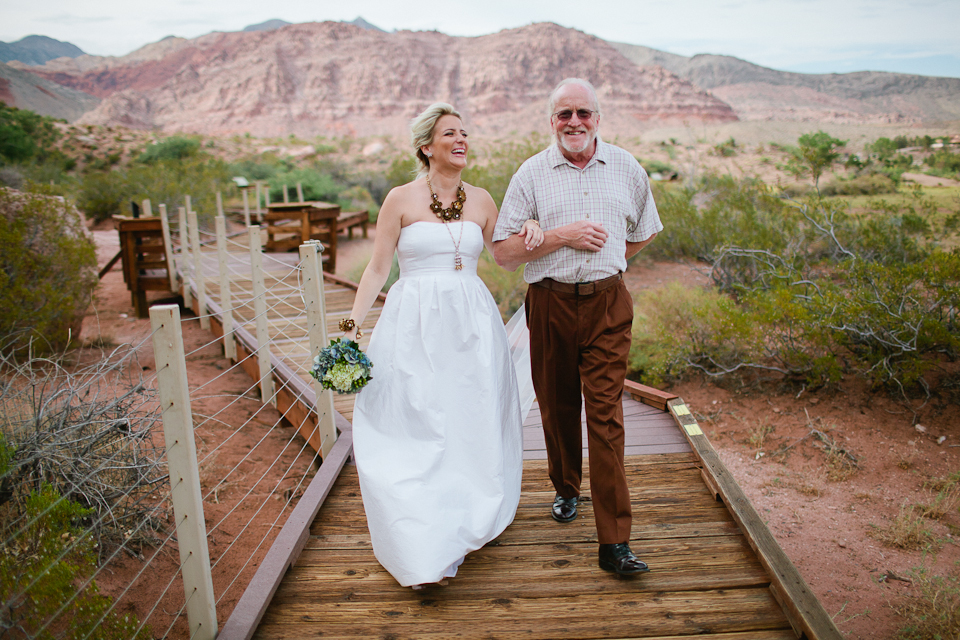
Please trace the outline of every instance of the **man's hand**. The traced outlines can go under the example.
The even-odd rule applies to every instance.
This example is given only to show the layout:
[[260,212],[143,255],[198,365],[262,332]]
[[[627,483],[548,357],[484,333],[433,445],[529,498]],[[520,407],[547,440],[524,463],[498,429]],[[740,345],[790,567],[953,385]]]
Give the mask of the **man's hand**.
[[498,264],[508,270],[513,271],[521,264],[535,260],[564,246],[592,252],[599,252],[605,244],[608,234],[601,224],[587,220],[583,220],[545,232],[543,242],[538,246],[528,250],[523,239],[519,234],[515,234],[504,240],[494,242],[494,257]]
[[576,249],[594,252],[599,252],[605,244],[608,234],[602,224],[588,220],[584,220],[559,227],[556,231],[563,245]]

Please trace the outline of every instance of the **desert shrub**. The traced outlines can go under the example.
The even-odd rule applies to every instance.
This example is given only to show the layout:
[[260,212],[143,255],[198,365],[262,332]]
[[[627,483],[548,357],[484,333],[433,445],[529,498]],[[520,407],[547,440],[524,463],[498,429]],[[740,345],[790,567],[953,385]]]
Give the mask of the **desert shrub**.
[[247,158],[231,163],[228,168],[231,175],[242,176],[251,181],[267,180],[273,177],[281,167],[280,163],[274,158],[268,158],[260,157],[258,158]]
[[758,343],[759,328],[749,317],[749,313],[727,296],[707,289],[693,288],[674,283],[666,287],[640,292],[635,298],[634,318],[631,349],[628,361],[628,373],[632,379],[657,386],[668,380],[680,378],[691,367],[710,372],[723,367],[722,363],[752,361],[759,357],[753,350]]
[[89,510],[85,526],[100,553],[120,545],[143,544],[155,541],[154,531],[162,527],[162,501],[155,493],[164,477],[160,464],[162,453],[155,445],[150,434],[159,421],[155,392],[146,388],[130,366],[136,353],[126,346],[85,367],[70,366],[62,360],[34,358],[23,361],[8,355],[0,359],[0,369],[4,374],[0,384],[0,437],[8,455],[0,462],[0,507],[22,513],[28,494],[45,483],[63,497]]
[[0,187],[0,246],[4,247],[0,263],[0,351],[22,351],[33,341],[36,349],[58,348],[67,344],[71,336],[79,333],[80,324],[97,284],[95,246],[85,232],[80,214],[61,198],[24,193]]
[[121,171],[91,172],[82,178],[76,204],[88,217],[97,222],[109,219],[114,215],[121,215],[125,210],[125,205],[131,196],[133,191],[126,178],[126,173]]
[[43,483],[26,497],[23,512],[12,518],[9,508],[0,507],[0,534],[4,541],[0,554],[0,596],[4,603],[0,617],[0,627],[14,637],[50,639],[64,637],[76,638],[93,637],[107,639],[152,638],[148,627],[138,632],[139,622],[135,616],[114,611],[111,598],[101,595],[96,582],[90,579],[96,568],[96,543],[80,523],[91,514],[79,504],[64,498],[48,484]]
[[943,640],[960,637],[960,575],[954,569],[954,575],[935,576],[929,568],[923,566],[913,569],[910,573],[914,589],[913,594],[907,596],[904,602],[896,607],[897,613],[906,619],[906,625],[897,633],[898,640],[921,640],[932,639]]
[[8,106],[0,100],[0,161],[11,163],[23,162],[36,158],[43,160],[54,151],[54,144],[62,136],[54,125],[54,118],[41,116],[31,111]]
[[313,168],[291,168],[293,169],[278,171],[268,180],[271,202],[282,202],[284,184],[288,190],[288,198],[292,203],[297,201],[296,184],[301,183],[305,201],[321,201],[337,203],[340,193],[346,188],[331,175]]
[[527,288],[527,284],[523,278],[523,268],[521,267],[512,272],[508,271],[497,265],[493,257],[485,249],[481,254],[478,265],[478,275],[484,282],[497,304],[502,317],[506,323],[524,302]]
[[738,146],[734,138],[730,137],[725,141],[713,147],[712,152],[716,155],[722,157],[731,157],[736,155]]
[[[404,155],[394,159],[386,173],[386,177],[389,189],[409,183],[415,179],[419,165],[415,159],[409,155]],[[468,184],[471,181],[467,180]]]
[[182,160],[198,155],[202,143],[197,139],[178,136],[174,136],[148,146],[138,158],[137,162],[149,164],[165,160]]
[[689,258],[710,262],[716,259],[720,248],[734,244],[778,251],[795,234],[799,222],[797,216],[768,187],[758,180],[737,180],[728,176],[706,176],[693,186],[665,188],[654,185],[655,198],[664,229],[644,251],[655,257],[670,259]]
[[822,196],[853,195],[875,195],[896,193],[898,189],[897,183],[889,175],[874,173],[855,177],[848,180],[838,180],[827,183],[821,190]]
[[518,141],[499,142],[491,147],[486,156],[474,160],[462,174],[464,182],[487,190],[499,208],[502,204],[503,198],[512,177],[523,162],[548,146],[549,142],[542,134],[533,133]]
[[645,170],[650,174],[656,173],[665,174],[672,174],[676,173],[676,169],[668,163],[656,160],[645,160],[637,158],[638,161]]
[[[665,228],[649,249],[661,255],[701,259],[710,265],[713,282],[731,297],[726,300],[674,295],[685,307],[669,311],[684,319],[637,325],[632,371],[666,380],[692,369],[715,375],[775,372],[815,386],[836,383],[844,372],[855,372],[877,385],[905,391],[912,388],[927,389],[924,375],[942,357],[960,356],[960,253],[944,253],[935,247],[938,232],[932,220],[937,207],[917,190],[913,201],[896,205],[874,201],[863,215],[849,216],[843,203],[816,198],[787,204],[769,196],[764,187],[725,179],[703,180],[703,192],[689,189],[665,189],[657,195]],[[706,327],[693,331],[684,324],[695,318]],[[652,345],[644,356],[645,340]]]
[[799,177],[810,176],[818,190],[819,188],[819,180],[825,170],[829,169],[840,157],[839,149],[845,145],[846,141],[837,139],[822,131],[801,135],[798,139],[798,147],[789,149],[790,156],[787,163],[780,168]]
[[140,202],[144,199],[150,199],[155,209],[161,203],[165,203],[171,213],[184,204],[184,195],[191,195],[193,209],[203,218],[212,218],[216,213],[216,192],[220,191],[227,195],[234,194],[236,188],[226,163],[220,160],[200,155],[182,160],[158,160],[148,164],[136,163],[127,167],[104,172],[89,172],[81,178],[76,205],[95,221],[107,220],[114,215],[126,214],[129,210],[128,201]]
[[953,153],[946,149],[939,149],[923,161],[929,168],[928,173],[939,176],[960,179],[960,153]]

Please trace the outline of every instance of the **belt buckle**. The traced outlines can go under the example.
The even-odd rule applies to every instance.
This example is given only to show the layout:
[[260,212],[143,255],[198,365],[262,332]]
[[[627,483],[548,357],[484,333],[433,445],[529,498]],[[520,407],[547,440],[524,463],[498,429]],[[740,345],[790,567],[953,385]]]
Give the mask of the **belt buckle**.
[[[579,282],[575,284],[575,293],[578,295],[592,295],[595,291],[595,282]],[[583,287],[583,290],[580,288]]]

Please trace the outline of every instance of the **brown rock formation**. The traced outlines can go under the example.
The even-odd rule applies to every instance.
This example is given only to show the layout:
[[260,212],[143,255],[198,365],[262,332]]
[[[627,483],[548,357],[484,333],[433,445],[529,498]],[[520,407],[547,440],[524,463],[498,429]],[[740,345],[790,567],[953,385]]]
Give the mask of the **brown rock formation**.
[[378,32],[343,23],[328,22],[293,25],[271,31],[215,33],[192,40],[168,39],[118,59],[58,61],[30,70],[51,80],[103,98],[101,105],[84,116],[81,122],[222,135],[249,132],[257,136],[401,134],[410,118],[425,106],[440,99],[454,103],[464,114],[471,128],[493,134],[546,128],[545,100],[552,87],[566,76],[586,77],[597,87],[604,113],[604,130],[628,135],[640,132],[648,121],[695,120],[726,121],[737,119],[728,105],[659,67],[637,67],[601,39],[552,24],[539,24],[480,37],[452,37],[436,32]]

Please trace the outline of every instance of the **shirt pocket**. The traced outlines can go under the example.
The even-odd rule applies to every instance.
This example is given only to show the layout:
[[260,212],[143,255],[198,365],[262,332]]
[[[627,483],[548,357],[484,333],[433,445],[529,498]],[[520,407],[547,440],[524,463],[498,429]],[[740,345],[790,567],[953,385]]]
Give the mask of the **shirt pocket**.
[[622,191],[614,191],[604,190],[602,194],[602,209],[603,223],[608,232],[617,234],[621,237],[625,237],[627,230],[634,225],[636,216],[631,202]]

